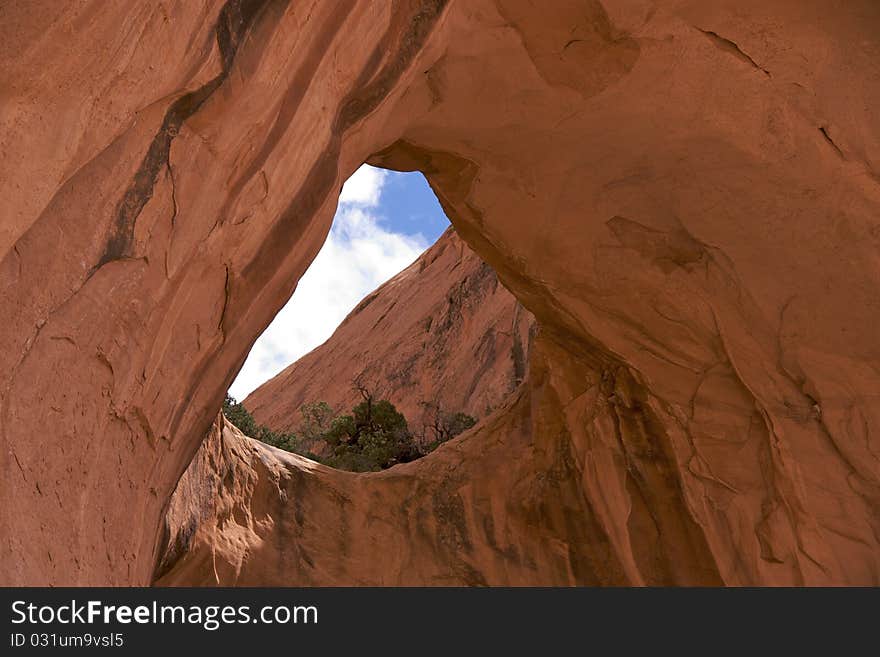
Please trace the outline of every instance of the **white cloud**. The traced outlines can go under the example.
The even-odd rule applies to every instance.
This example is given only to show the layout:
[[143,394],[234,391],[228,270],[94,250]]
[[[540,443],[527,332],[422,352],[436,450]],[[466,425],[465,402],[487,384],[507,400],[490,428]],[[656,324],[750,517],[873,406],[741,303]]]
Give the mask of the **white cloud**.
[[356,204],[373,207],[378,205],[382,189],[388,176],[388,171],[370,166],[365,164],[360,167],[344,184],[340,194],[339,201],[340,205],[345,204]]
[[412,236],[388,231],[381,225],[379,215],[382,188],[389,172],[364,165],[343,185],[339,206],[329,235],[320,252],[300,281],[294,295],[256,342],[230,390],[232,396],[241,399],[290,364],[328,339],[347,314],[370,292],[414,261],[430,244],[420,235]]

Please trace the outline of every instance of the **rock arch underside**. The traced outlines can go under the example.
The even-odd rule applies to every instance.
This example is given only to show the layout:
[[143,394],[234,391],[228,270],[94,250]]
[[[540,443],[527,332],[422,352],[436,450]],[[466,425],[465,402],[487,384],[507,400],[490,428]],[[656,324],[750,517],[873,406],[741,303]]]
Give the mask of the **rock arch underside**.
[[[876,2],[697,0],[482,0],[355,2],[256,0],[109,3],[95,1],[4,3],[0,9],[0,306],[1,584],[655,584],[812,585],[880,583],[880,83],[880,6]],[[289,296],[328,233],[341,184],[361,163],[424,172],[460,237],[487,263],[537,322],[527,377],[503,405],[459,438],[421,460],[368,476],[339,472],[249,441],[216,419],[223,395],[255,340]],[[173,490],[202,445],[187,480],[189,509],[169,505]]]

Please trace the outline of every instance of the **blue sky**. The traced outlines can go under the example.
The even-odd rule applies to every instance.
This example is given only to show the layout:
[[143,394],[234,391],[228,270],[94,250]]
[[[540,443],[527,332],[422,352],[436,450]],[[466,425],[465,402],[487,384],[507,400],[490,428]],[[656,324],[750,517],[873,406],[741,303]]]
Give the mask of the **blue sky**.
[[402,173],[386,171],[386,177],[382,188],[378,207],[384,223],[393,232],[410,235],[422,234],[431,243],[435,242],[448,226],[449,222],[423,175],[418,172]]
[[320,252],[300,281],[294,294],[257,341],[230,389],[230,395],[240,400],[261,384],[328,339],[349,312],[369,293],[407,266],[439,238],[449,224],[436,198],[420,172],[399,173],[363,165],[344,184],[330,233]]

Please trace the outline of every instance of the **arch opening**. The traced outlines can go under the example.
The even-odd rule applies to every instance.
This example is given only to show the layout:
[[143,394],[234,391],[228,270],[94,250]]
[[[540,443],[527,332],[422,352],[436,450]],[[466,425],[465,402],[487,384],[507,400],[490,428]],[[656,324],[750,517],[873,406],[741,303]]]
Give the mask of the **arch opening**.
[[524,379],[532,318],[500,284],[494,272],[458,237],[421,171],[396,171],[363,164],[342,186],[334,219],[325,242],[288,301],[257,340],[224,399],[223,415],[246,436],[338,469],[363,472],[376,471],[421,458],[472,427],[502,403]]

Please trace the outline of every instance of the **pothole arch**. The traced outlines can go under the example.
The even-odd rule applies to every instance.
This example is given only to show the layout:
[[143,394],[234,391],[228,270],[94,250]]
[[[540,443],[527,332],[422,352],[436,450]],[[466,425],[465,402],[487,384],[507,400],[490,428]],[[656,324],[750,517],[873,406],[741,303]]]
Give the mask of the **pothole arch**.
[[[161,579],[172,583],[575,584],[870,584],[878,582],[877,459],[868,438],[876,435],[876,298],[876,126],[872,61],[848,56],[846,44],[870,42],[872,25],[846,7],[831,21],[794,17],[784,5],[764,6],[736,15],[701,2],[645,13],[641,2],[564,3],[558,13],[527,2],[268,3],[230,1],[221,7],[180,2],[173,21],[147,21],[135,43],[116,29],[75,30],[74,7],[50,17],[64,39],[12,50],[12,140],[0,165],[9,211],[1,229],[0,423],[2,479],[2,581],[7,584],[147,584],[164,561],[161,527],[174,486],[201,442],[211,457],[210,483],[190,492],[222,491],[208,517],[182,512],[173,544],[185,547]],[[526,380],[509,406],[484,421],[478,431],[423,460],[368,476],[341,474],[245,445],[218,426],[204,442],[231,377],[320,247],[329,229],[333,190],[365,159],[382,167],[423,170],[460,235],[541,322]],[[716,33],[766,64],[777,84],[705,36]],[[133,20],[125,3],[103,3],[102,23],[113,27]],[[113,63],[91,57],[95,45],[133,55]],[[39,32],[42,18],[12,2],[9,9]],[[817,117],[834,130],[835,152],[817,129]],[[748,35],[759,34],[784,57],[775,57]],[[828,56],[815,60],[817,37]],[[32,85],[36,53],[41,85]],[[841,105],[840,83],[852,92]]]
[[[450,408],[481,408],[480,419],[489,418],[496,409],[516,403],[513,396],[526,377],[529,349],[536,327],[534,319],[500,283],[494,271],[466,246],[451,225],[417,259],[360,301],[330,339],[265,383],[266,392],[256,391],[256,412],[276,423],[281,419],[260,407],[259,396],[273,396],[272,388],[283,388],[304,367],[314,372],[311,361],[321,362],[323,352],[337,344],[346,347],[369,342],[370,335],[359,334],[360,323],[375,332],[383,320],[395,330],[420,329],[425,334],[421,344],[401,345],[395,333],[379,360],[386,361],[388,353],[403,352],[400,360],[409,368],[421,366],[425,375],[444,379],[420,397],[410,390],[415,383],[412,370],[402,371],[395,362],[378,368],[374,362],[350,370],[343,386],[375,398],[389,398],[421,423],[420,446],[430,447],[421,456],[473,426],[478,418]],[[289,449],[290,455],[272,453],[235,433],[231,425],[217,422],[178,484],[165,518],[162,547],[153,578],[159,585],[219,581],[215,556],[206,581],[199,535],[212,520],[219,522],[212,531],[250,535],[251,541],[264,542],[263,530],[283,521],[290,513],[287,493],[282,493],[273,504],[273,511],[259,520],[250,506],[267,472],[255,477],[253,454],[262,452],[258,460],[280,459],[277,471],[269,476],[281,490],[285,476],[279,473],[295,464],[305,472],[320,473],[319,465],[305,463],[298,456],[303,450]],[[339,466],[323,473],[360,491],[364,480],[354,479]],[[423,304],[410,316],[400,309],[389,317],[398,302],[405,304],[417,299]],[[408,473],[415,480],[424,479],[426,470],[422,468]],[[468,532],[451,517],[449,531]],[[326,373],[318,373],[317,389],[327,385]],[[467,322],[470,335],[461,335],[462,323]],[[454,514],[461,513],[460,502],[453,502]],[[305,456],[327,463],[318,453]],[[282,550],[297,550],[296,545],[287,545]],[[460,403],[446,401],[453,398],[467,400]],[[343,363],[351,363],[343,353]],[[272,569],[271,558],[265,567]]]

